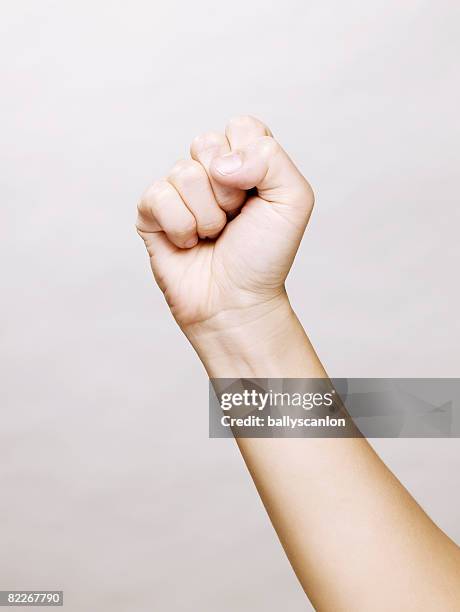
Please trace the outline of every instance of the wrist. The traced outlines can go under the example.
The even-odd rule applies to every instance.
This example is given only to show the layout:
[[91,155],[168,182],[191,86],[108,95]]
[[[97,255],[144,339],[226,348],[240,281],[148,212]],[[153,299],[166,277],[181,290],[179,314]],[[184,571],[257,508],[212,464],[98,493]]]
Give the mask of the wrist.
[[194,347],[211,378],[236,378],[293,377],[322,376],[324,372],[320,366],[315,365],[314,352],[302,327],[289,302],[284,289],[281,294],[262,303],[243,309],[223,311],[209,320],[189,326],[183,331]]

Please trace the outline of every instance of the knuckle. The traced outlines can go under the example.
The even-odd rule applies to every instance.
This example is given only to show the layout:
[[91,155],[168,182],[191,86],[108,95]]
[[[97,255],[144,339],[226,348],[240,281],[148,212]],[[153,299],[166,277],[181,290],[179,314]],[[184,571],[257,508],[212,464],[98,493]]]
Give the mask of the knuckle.
[[174,212],[170,205],[172,203],[166,198],[160,197],[152,201],[151,205],[151,209],[154,216],[164,225],[169,223],[169,219]]
[[261,121],[254,117],[250,115],[239,115],[234,117],[233,117],[228,121],[227,128],[254,128],[254,127],[258,128],[262,127],[265,129],[264,125]]
[[144,197],[143,195],[137,205],[137,211],[139,215],[145,215],[149,210],[149,206],[147,202]]
[[195,155],[207,150],[219,148],[227,144],[227,141],[225,135],[219,132],[215,131],[209,131],[195,137],[192,142],[190,149],[191,153]]
[[142,196],[137,209],[141,212],[145,212],[149,211],[157,200],[165,195],[169,191],[168,182],[161,180],[157,180],[148,187]]
[[138,214],[143,215],[144,215],[148,214],[151,210],[152,201],[147,189],[141,197],[137,205],[137,210]]
[[181,160],[174,165],[169,175],[170,180],[174,182],[180,182],[181,184],[193,182],[197,180],[202,177],[202,169],[200,164],[194,160]]

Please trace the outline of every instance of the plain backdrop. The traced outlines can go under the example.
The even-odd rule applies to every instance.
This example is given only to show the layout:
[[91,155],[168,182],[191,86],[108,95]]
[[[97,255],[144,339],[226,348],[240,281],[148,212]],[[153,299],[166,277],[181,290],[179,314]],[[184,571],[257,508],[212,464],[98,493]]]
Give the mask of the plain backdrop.
[[[136,202],[146,186],[187,153],[191,138],[205,130],[222,129],[230,116],[249,112],[266,121],[317,190],[317,206],[287,285],[292,301],[331,376],[459,376],[459,96],[460,5],[453,1],[247,1],[9,1],[1,3],[1,264],[0,589],[65,589],[65,610],[109,612],[301,612],[306,602],[232,441],[207,439],[207,380],[203,368],[173,321],[151,277],[144,248],[134,229]],[[380,440],[374,444],[390,467],[443,529],[460,541],[459,440]]]

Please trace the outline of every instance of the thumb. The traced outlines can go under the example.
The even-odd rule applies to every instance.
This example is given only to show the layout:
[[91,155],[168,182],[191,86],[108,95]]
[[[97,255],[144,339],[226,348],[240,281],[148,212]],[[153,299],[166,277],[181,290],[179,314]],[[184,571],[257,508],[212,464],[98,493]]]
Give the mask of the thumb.
[[257,188],[259,197],[271,203],[297,208],[310,212],[314,202],[313,192],[309,184],[284,150],[272,136],[263,136],[244,147],[213,159],[210,167],[210,171],[215,181],[226,186],[246,190]]

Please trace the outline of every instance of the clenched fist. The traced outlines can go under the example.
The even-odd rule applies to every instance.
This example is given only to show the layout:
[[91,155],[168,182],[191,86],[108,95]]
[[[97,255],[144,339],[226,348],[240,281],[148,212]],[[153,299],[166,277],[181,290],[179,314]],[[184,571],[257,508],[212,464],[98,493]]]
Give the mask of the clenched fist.
[[285,297],[284,284],[312,210],[314,199],[311,187],[265,125],[255,118],[244,116],[230,120],[224,133],[209,132],[195,138],[191,146],[191,158],[177,162],[166,178],[155,181],[145,192],[138,207],[137,228],[146,245],[154,275],[177,321],[188,336],[196,326],[219,327],[245,313],[264,307]]

